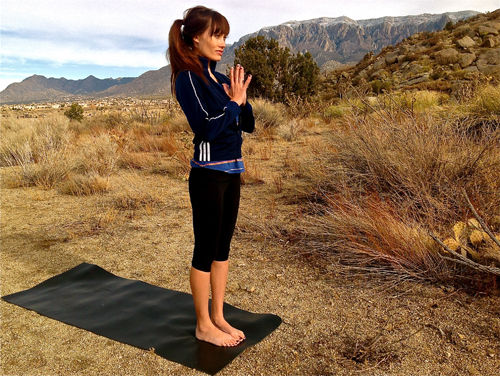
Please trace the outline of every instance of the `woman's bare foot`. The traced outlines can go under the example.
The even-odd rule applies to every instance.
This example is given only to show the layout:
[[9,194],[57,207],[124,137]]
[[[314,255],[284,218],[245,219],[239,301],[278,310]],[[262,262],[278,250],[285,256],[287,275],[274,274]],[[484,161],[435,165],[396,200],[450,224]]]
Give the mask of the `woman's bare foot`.
[[200,328],[197,324],[196,328],[195,335],[197,339],[205,341],[213,344],[219,346],[234,346],[241,342],[237,340],[227,333],[219,329],[213,324],[202,328]]
[[242,331],[237,329],[233,327],[223,318],[211,318],[211,319],[215,326],[224,332],[229,334],[230,335],[234,338],[240,341],[246,339],[245,335]]

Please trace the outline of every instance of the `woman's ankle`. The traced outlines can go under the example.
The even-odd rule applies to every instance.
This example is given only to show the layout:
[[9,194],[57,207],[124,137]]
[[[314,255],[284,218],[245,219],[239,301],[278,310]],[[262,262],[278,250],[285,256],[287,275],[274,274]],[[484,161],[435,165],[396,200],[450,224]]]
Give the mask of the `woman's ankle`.
[[197,321],[197,326],[198,330],[203,331],[205,331],[214,327],[214,324],[211,319],[208,319],[208,321],[206,320],[201,321]]

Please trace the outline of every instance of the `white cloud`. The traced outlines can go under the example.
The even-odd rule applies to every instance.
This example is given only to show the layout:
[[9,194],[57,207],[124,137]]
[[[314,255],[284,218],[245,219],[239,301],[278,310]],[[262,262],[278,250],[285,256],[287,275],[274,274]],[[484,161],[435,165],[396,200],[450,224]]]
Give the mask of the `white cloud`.
[[[168,46],[168,31],[175,19],[182,18],[185,10],[201,3],[197,1],[187,2],[179,0],[69,0],[3,0],[0,11],[2,80],[8,80],[5,69],[17,69],[20,75],[25,70],[22,61],[44,60],[49,65],[68,63],[120,67],[142,67],[159,68],[166,65],[165,53]],[[336,17],[344,15],[354,19],[359,19],[427,13],[438,13],[463,10],[491,11],[499,7],[498,0],[428,0],[418,1],[382,0],[351,1],[311,0],[306,2],[295,0],[260,0],[236,2],[232,0],[206,0],[202,4],[224,14],[232,27],[226,43],[233,43],[246,34],[254,32],[263,27],[270,26],[292,20],[303,20],[320,17]],[[82,72],[82,78],[94,72]],[[8,61],[16,61],[11,66]]]
[[[97,65],[121,67],[143,67],[147,66],[154,67],[160,67],[167,64],[163,50],[154,51],[110,48],[106,49],[94,49],[90,46],[69,42],[62,44],[57,41],[41,40],[27,40],[20,38],[10,38],[2,41],[2,54],[8,59],[13,57],[23,59],[28,59],[49,61],[57,64],[72,63]],[[2,56],[2,65],[4,64],[4,60]]]

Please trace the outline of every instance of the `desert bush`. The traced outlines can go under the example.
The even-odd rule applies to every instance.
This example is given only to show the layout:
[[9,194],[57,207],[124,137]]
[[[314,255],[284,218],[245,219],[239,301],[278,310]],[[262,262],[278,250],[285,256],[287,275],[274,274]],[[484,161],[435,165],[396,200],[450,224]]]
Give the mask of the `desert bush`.
[[285,115],[286,108],[280,103],[274,103],[270,101],[263,99],[259,98],[255,98],[252,103],[253,112],[256,122],[263,128],[275,128],[285,121]]
[[117,150],[117,145],[108,134],[102,134],[95,136],[85,136],[81,138],[75,146],[75,153],[73,158],[75,162],[74,171],[83,174],[92,172],[104,176],[109,175],[116,171],[118,167],[117,164],[119,157]]
[[[452,118],[447,112],[442,118],[430,111],[420,112],[405,111],[397,107],[375,107],[371,113],[360,116],[353,111],[342,118],[343,127],[337,129],[336,136],[329,141],[330,146],[318,149],[313,166],[320,166],[324,174],[317,174],[317,169],[301,170],[305,181],[309,181],[309,192],[310,202],[306,204],[312,214],[304,216],[298,226],[300,233],[297,251],[304,250],[333,255],[351,270],[376,271],[383,274],[404,275],[408,278],[439,280],[481,280],[484,276],[456,263],[442,261],[440,248],[426,232],[430,229],[444,235],[458,218],[469,215],[460,188],[465,188],[479,205],[486,218],[500,211],[500,154],[498,147],[500,132],[492,128],[485,129],[478,139],[471,139],[466,132],[456,128]],[[423,93],[431,98],[425,100],[425,108],[435,104],[436,100],[433,94]]]
[[67,179],[63,180],[59,186],[59,192],[66,194],[76,195],[77,196],[88,195],[110,191],[111,185],[108,177],[104,177],[94,172],[85,175],[70,173],[67,177]]
[[292,141],[297,140],[299,135],[304,129],[304,122],[302,119],[298,119],[292,118],[291,120],[285,121],[278,126],[278,135],[283,139],[287,141]]
[[482,89],[478,90],[475,96],[472,100],[472,109],[474,112],[491,114],[496,115],[500,115],[500,86],[485,85]]
[[323,113],[323,118],[327,120],[330,120],[335,118],[339,118],[343,116],[349,111],[349,107],[345,105],[331,105],[326,108]]
[[395,95],[385,97],[386,100],[394,100],[398,105],[401,109],[415,111],[426,111],[433,107],[438,106],[441,102],[442,94],[438,92],[434,91],[424,90],[419,90],[417,91],[405,91]]
[[30,162],[37,162],[43,159],[46,160],[46,154],[53,150],[56,150],[67,146],[71,139],[72,134],[69,130],[69,123],[68,119],[60,115],[39,119],[22,119],[8,118],[2,121],[0,127],[2,136],[0,139],[0,166],[10,166],[29,163]]
[[384,81],[380,80],[375,80],[370,83],[372,88],[373,92],[377,93],[377,94],[390,89],[392,85],[391,81],[385,80]]
[[68,117],[71,120],[75,120],[81,122],[83,119],[83,107],[77,103],[72,103],[72,104],[69,109],[67,109],[64,113],[64,115]]
[[191,128],[187,120],[185,115],[182,113],[177,113],[170,118],[168,122],[168,129],[172,132],[176,133],[181,132],[191,132]]

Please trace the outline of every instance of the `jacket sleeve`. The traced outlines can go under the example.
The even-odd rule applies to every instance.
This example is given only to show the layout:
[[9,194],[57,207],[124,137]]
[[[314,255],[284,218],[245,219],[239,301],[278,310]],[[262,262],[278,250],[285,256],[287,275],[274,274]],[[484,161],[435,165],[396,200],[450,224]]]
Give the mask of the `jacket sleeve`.
[[198,81],[192,78],[193,73],[189,71],[181,71],[176,79],[175,86],[176,97],[194,133],[206,141],[212,141],[227,127],[234,122],[238,115],[242,112],[242,108],[234,101],[228,100],[222,109],[215,114],[209,114],[207,111],[207,106],[202,96],[198,86]]
[[241,110],[241,114],[239,116],[239,127],[244,131],[248,133],[252,133],[254,131],[255,127],[255,121],[251,104],[249,103],[247,98],[246,104],[241,106],[240,105]]

